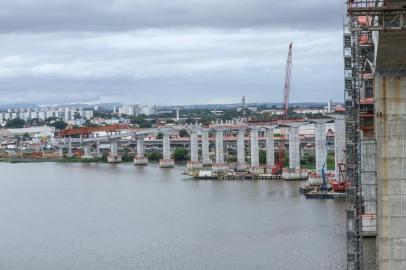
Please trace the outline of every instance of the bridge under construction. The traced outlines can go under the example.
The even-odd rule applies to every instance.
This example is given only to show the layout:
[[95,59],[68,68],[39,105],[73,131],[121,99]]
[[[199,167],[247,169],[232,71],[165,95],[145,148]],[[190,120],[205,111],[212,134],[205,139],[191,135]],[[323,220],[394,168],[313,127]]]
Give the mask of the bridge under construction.
[[344,30],[345,97],[346,109],[346,175],[352,186],[347,192],[349,206],[347,210],[347,269],[368,269],[397,270],[406,269],[406,116],[406,0],[348,0],[347,5],[347,14]]

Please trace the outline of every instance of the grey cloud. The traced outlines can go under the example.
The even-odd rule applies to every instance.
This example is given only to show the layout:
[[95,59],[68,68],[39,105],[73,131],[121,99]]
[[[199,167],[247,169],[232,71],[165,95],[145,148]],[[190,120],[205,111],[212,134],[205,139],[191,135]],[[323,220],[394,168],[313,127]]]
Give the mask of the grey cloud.
[[125,31],[146,28],[196,27],[229,28],[283,27],[293,29],[337,29],[341,27],[342,18],[340,12],[342,5],[341,1],[309,0],[288,0],[284,1],[258,0],[172,0],[168,1],[160,0],[61,0],[55,1],[33,0],[1,0],[0,5],[0,31],[6,32],[19,31]]

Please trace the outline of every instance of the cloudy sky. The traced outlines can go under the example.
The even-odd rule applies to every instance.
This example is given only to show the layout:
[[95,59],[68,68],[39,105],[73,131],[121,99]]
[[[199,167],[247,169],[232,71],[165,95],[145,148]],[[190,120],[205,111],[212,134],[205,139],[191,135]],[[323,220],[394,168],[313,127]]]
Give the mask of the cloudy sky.
[[341,46],[343,9],[341,0],[123,0],[0,0],[0,104],[20,103],[24,102],[46,104],[73,102],[115,102],[164,105],[178,104],[225,103],[238,102],[246,94],[248,102],[278,102],[282,100],[288,44],[294,42],[291,102],[342,100],[343,92],[342,50]]

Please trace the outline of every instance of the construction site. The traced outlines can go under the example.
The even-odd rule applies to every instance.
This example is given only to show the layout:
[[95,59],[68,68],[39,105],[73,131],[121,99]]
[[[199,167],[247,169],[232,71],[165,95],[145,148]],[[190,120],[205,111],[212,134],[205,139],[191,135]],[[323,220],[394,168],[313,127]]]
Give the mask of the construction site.
[[406,179],[404,174],[406,166],[406,153],[405,149],[406,133],[405,111],[406,94],[406,0],[355,1],[351,0],[347,4],[347,14],[344,27],[345,96],[346,112],[346,176],[351,185],[347,192],[348,207],[347,212],[347,269],[388,269],[395,270],[406,269]]

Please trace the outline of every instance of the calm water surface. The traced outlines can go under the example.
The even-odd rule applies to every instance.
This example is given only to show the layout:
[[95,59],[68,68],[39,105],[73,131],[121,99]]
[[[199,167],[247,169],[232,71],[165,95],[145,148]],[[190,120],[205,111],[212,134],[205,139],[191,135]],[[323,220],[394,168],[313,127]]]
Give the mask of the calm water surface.
[[206,269],[232,270],[245,269],[301,269],[306,270],[345,269],[345,221],[344,202],[328,200],[307,200],[297,192],[299,183],[270,181],[240,182],[195,181],[181,174],[183,166],[168,171],[153,165],[143,168],[130,165],[41,163],[37,164],[11,164],[1,163],[0,168],[0,269],[13,270],[29,270],[88,269],[94,270],[127,269]]

